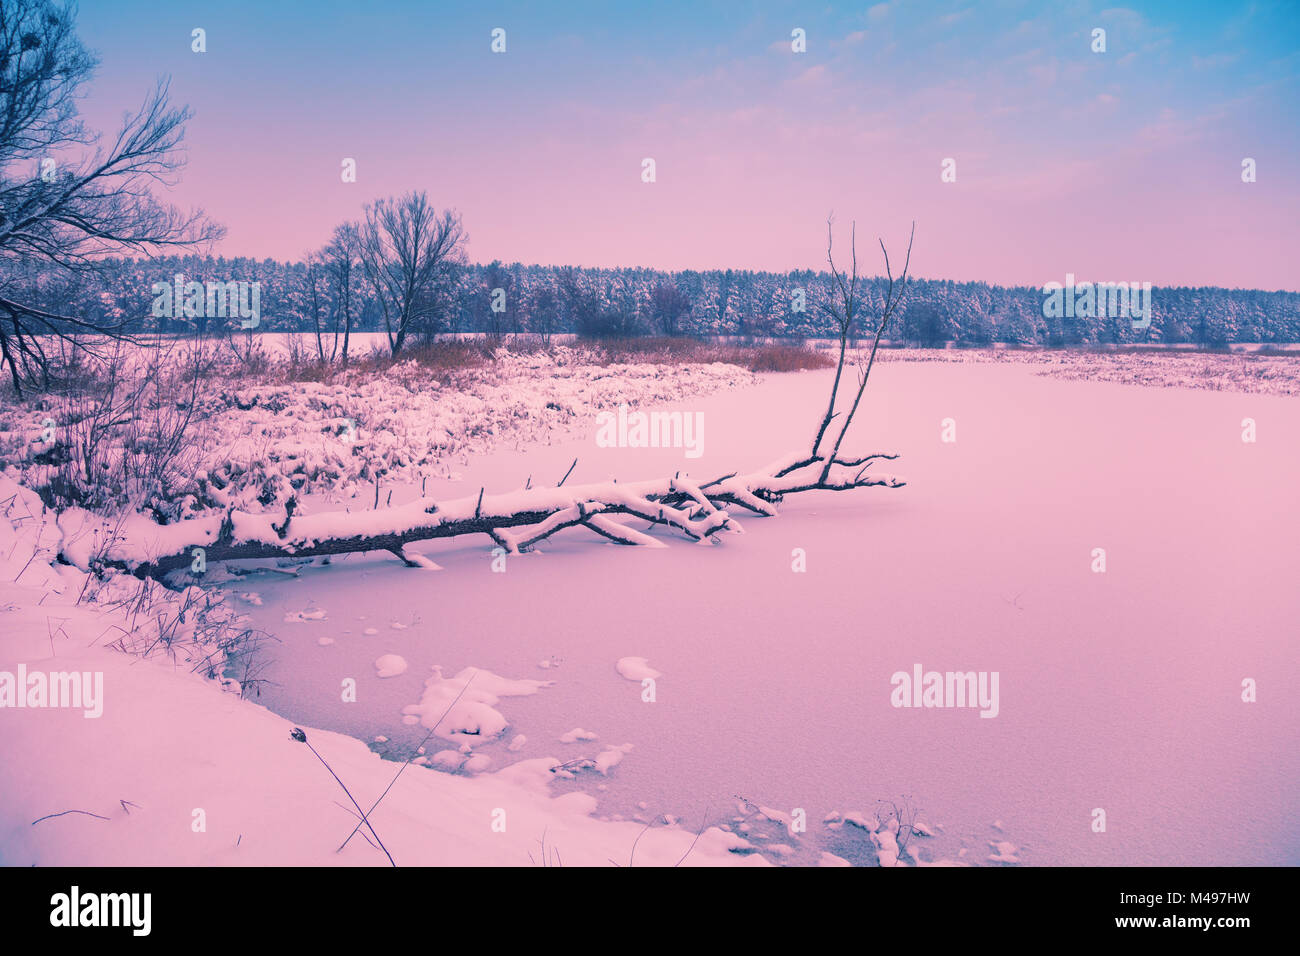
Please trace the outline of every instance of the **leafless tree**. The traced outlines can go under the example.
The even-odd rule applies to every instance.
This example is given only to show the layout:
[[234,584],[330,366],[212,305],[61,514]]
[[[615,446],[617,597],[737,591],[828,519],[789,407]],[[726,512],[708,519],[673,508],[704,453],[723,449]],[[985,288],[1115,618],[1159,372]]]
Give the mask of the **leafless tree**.
[[[509,321],[507,313],[519,311],[514,299],[516,293],[512,276],[499,261],[493,261],[485,267],[479,290],[472,301],[472,314],[477,330],[485,333],[488,339],[495,344],[501,342],[507,330]],[[505,312],[497,312],[495,308],[498,289],[504,294]]]
[[464,263],[464,246],[467,241],[459,216],[453,209],[439,213],[431,206],[426,193],[421,191],[378,200],[367,205],[364,222],[360,225],[359,257],[367,277],[375,289],[392,355],[399,354],[409,335],[435,318],[455,267]]
[[[45,261],[68,271],[91,272],[108,253],[151,255],[164,249],[205,243],[219,237],[223,231],[200,211],[183,212],[153,197],[151,186],[172,184],[185,161],[180,146],[190,110],[169,105],[169,80],[161,78],[136,113],[128,115],[115,139],[106,146],[79,121],[76,102],[97,63],[74,34],[75,7],[44,0],[5,0],[0,5],[0,366],[8,365],[15,389],[21,394],[24,382],[48,382],[49,357],[42,339],[48,335],[67,342],[77,332],[121,337],[124,326],[92,317],[63,316],[41,307],[13,276],[24,261]],[[77,337],[78,348],[94,348],[84,336]]]
[[[305,295],[305,308],[311,315],[313,326],[318,361],[322,363],[332,363],[338,348],[338,329],[336,324],[332,329],[322,327],[322,313],[332,313],[328,299],[328,280],[323,252],[312,252],[307,255],[304,265],[303,283]],[[325,344],[325,335],[331,335],[332,342],[328,356]]]
[[665,336],[676,336],[679,332],[679,323],[682,316],[690,312],[692,305],[690,298],[673,282],[659,282],[652,291],[650,304],[652,316],[659,328]]
[[350,336],[354,308],[358,294],[357,286],[360,275],[360,265],[358,260],[359,242],[359,229],[354,223],[346,223],[337,227],[322,254],[325,267],[333,290],[334,322],[336,330],[341,326],[343,335],[341,359],[344,366],[348,364]]
[[598,315],[600,308],[600,296],[585,285],[581,274],[570,265],[558,270],[556,274],[556,284],[560,301],[563,307],[567,321],[571,328],[579,329],[590,323]]
[[[855,334],[855,325],[862,310],[856,252],[856,222],[852,223],[850,240],[851,268],[847,274],[838,269],[833,260],[833,219],[827,218],[828,242],[827,257],[833,279],[835,297],[820,307],[835,322],[839,333],[839,355],[829,402],[814,439],[811,452],[813,458],[818,458],[820,448],[833,419],[839,414],[835,410],[844,370],[849,339]],[[844,418],[829,454],[825,456],[822,477],[824,481],[837,457],[842,443],[861,401],[882,336],[905,294],[915,228],[913,222],[904,267],[896,284],[883,238],[878,240],[883,254],[888,282],[883,304],[874,321],[874,336],[869,354],[864,361],[861,350],[856,351],[855,363],[858,373],[858,386],[851,405]]]
[[531,295],[529,320],[530,330],[539,335],[543,346],[548,346],[552,335],[558,325],[560,305],[559,296],[554,287],[548,284],[540,287]]

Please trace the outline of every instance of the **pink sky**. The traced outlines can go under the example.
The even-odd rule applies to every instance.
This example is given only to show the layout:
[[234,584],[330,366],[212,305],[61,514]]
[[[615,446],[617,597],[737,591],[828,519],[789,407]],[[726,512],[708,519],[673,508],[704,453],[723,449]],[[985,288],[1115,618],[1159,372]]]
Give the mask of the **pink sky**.
[[[1149,4],[1144,12],[1082,4],[1070,11],[1007,2],[978,17],[949,2],[808,12],[778,7],[745,14],[709,8],[691,18],[641,9],[540,14],[507,5],[482,14],[358,11],[324,17],[237,3],[219,15],[198,7],[134,22],[83,9],[82,37],[102,54],[101,81],[86,110],[96,125],[107,125],[161,73],[173,74],[175,96],[197,110],[187,140],[191,159],[175,200],[202,206],[229,227],[222,254],[298,258],[374,198],[415,188],[463,213],[473,259],[586,265],[783,270],[823,266],[826,214],[860,222],[860,248],[872,272],[879,268],[876,234],[901,253],[911,220],[917,220],[915,275],[1040,286],[1073,273],[1082,279],[1296,289],[1300,203],[1296,14],[1247,8],[1191,17],[1175,4]],[[488,33],[499,22],[510,31],[507,53],[491,54]],[[206,23],[209,52],[190,52],[188,30]],[[809,51],[792,53],[789,30],[802,23]],[[1091,52],[1090,30],[1108,29],[1108,52]],[[342,158],[358,160],[358,182],[340,182]],[[1258,161],[1258,182],[1240,181],[1244,157]],[[944,157],[957,160],[957,182],[939,179]],[[644,157],[657,161],[657,182],[640,181]]]

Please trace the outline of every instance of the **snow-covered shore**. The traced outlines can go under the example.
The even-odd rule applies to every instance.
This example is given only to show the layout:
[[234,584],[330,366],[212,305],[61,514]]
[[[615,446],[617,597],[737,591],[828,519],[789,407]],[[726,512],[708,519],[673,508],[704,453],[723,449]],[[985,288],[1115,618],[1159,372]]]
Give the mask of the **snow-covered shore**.
[[[385,855],[359,837],[342,853],[334,852],[356,823],[348,797],[305,745],[289,737],[292,724],[239,694],[239,682],[210,680],[191,670],[205,648],[182,642],[155,621],[179,614],[180,598],[156,591],[147,606],[130,601],[140,582],[119,577],[103,587],[75,568],[57,563],[62,531],[36,494],[7,477],[0,480],[0,696],[0,766],[7,768],[0,796],[0,863],[8,865],[311,864],[387,864]],[[482,382],[467,391],[441,390],[413,365],[360,389],[313,387],[249,388],[239,403],[207,416],[211,451],[228,464],[307,476],[295,486],[345,497],[364,473],[350,456],[326,456],[322,427],[350,407],[390,480],[415,481],[421,466],[436,464],[452,479],[444,462],[504,440],[543,436],[578,414],[615,402],[660,400],[748,382],[748,373],[735,367],[567,367],[546,356],[522,356],[494,382]],[[764,864],[737,836],[712,827],[695,832],[679,825],[645,826],[592,819],[590,796],[547,792],[556,759],[537,758],[473,779],[410,765],[371,819],[399,865],[643,865]],[[308,740],[366,808],[388,787],[401,764],[383,760],[356,739],[307,727]],[[94,674],[104,693],[91,718],[83,707],[46,707],[45,691],[17,685],[18,674]],[[158,643],[146,660],[112,646],[149,644],[149,629]]]
[[[230,607],[282,641],[259,706],[158,657],[146,662],[110,649],[130,609],[75,603],[86,578],[52,561],[58,533],[30,494],[5,484],[0,510],[0,669],[103,671],[104,717],[86,719],[77,710],[0,710],[0,765],[22,768],[0,798],[0,860],[12,864],[67,862],[387,863],[358,837],[342,855],[332,852],[355,823],[347,796],[289,729],[299,725],[365,807],[385,788],[404,759],[472,674],[484,674],[468,710],[437,732],[376,813],[375,826],[399,863],[541,864],[541,839],[566,864],[686,863],[1275,864],[1300,860],[1300,835],[1287,815],[1300,714],[1283,690],[1298,677],[1288,633],[1296,614],[1295,442],[1300,422],[1294,401],[1280,396],[1051,379],[1019,363],[886,362],[876,370],[862,427],[872,450],[899,451],[907,488],[799,498],[716,549],[664,537],[665,549],[614,548],[575,530],[495,574],[486,538],[438,542],[425,549],[444,571],[412,569],[381,553],[243,579],[230,588]],[[830,375],[810,372],[688,398],[709,422],[707,451],[691,462],[677,449],[599,447],[592,406],[551,442],[499,442],[451,475],[429,477],[429,495],[515,488],[527,474],[559,477],[577,456],[572,482],[755,468],[806,439]],[[890,674],[922,661],[928,667],[1001,673],[999,715],[891,707]],[[925,830],[904,848],[880,803],[911,795]],[[1229,842],[1207,835],[1206,824],[1244,807]],[[1243,678],[1260,681],[1257,704],[1240,700]],[[807,815],[807,834],[787,833],[796,808]],[[355,679],[357,704],[341,701],[343,679]],[[644,678],[659,684],[653,707],[641,699]],[[208,835],[192,831],[193,810],[204,809]],[[1109,831],[1091,829],[1095,809],[1107,810]],[[1111,566],[1097,574],[1094,548],[1105,548]],[[495,810],[506,809],[506,833],[492,830]]]

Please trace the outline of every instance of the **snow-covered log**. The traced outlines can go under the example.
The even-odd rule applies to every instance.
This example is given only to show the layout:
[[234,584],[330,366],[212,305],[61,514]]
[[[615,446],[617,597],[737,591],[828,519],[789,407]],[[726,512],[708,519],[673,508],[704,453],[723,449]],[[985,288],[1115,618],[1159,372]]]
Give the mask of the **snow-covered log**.
[[221,515],[160,525],[139,515],[112,525],[85,512],[68,512],[60,518],[62,560],[82,568],[119,568],[141,577],[162,578],[171,573],[223,561],[323,556],[354,552],[390,551],[411,566],[430,567],[432,562],[403,550],[415,542],[483,533],[509,553],[523,553],[562,529],[581,526],[617,544],[652,545],[659,541],[618,518],[634,518],[679,532],[690,539],[711,543],[721,533],[743,530],[729,508],[771,517],[785,495],[815,490],[840,491],[873,486],[902,487],[901,479],[869,471],[875,460],[897,458],[889,454],[871,454],[859,458],[827,460],[822,456],[792,455],[752,474],[729,474],[703,483],[684,476],[628,483],[611,482],[563,487],[532,487],[501,495],[478,495],[447,501],[422,498],[401,506],[365,511],[296,515],[292,499],[283,512],[265,515],[233,510]]

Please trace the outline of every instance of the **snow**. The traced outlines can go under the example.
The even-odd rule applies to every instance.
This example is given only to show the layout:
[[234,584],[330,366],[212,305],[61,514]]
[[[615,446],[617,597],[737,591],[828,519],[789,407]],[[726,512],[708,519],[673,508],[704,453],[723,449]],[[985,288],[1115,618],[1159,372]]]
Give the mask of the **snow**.
[[[156,655],[144,660],[109,647],[104,631],[131,625],[124,610],[82,599],[86,576],[67,566],[51,565],[37,538],[42,506],[32,493],[0,478],[0,670],[14,671],[20,662],[44,669],[103,673],[106,704],[101,718],[86,721],[75,708],[5,710],[1,713],[0,766],[24,768],[0,790],[0,866],[151,866],[388,865],[384,856],[360,839],[341,852],[334,851],[355,824],[337,784],[305,746],[289,735],[295,724],[362,804],[370,806],[391,783],[399,765],[381,758],[358,739],[287,720],[191,671],[189,663]],[[549,790],[553,760],[536,758],[490,774],[491,757],[443,750],[434,759],[451,753],[469,776],[455,776],[418,766],[404,773],[370,817],[399,865],[526,865],[541,833],[562,853],[565,865],[606,866],[635,847],[637,866],[764,865],[763,858],[732,854],[732,835],[710,827],[695,844],[692,832],[596,820],[586,794],[553,795]],[[32,822],[69,807],[98,815],[73,814]],[[492,830],[493,814],[504,814],[504,831]]]
[[[599,410],[624,404],[658,406],[687,396],[750,385],[757,377],[733,365],[588,364],[583,351],[558,345],[551,352],[517,353],[501,348],[492,361],[454,385],[446,385],[412,359],[394,364],[382,377],[350,369],[329,383],[306,381],[281,385],[218,379],[198,397],[195,430],[202,435],[201,459],[194,463],[176,497],[188,501],[188,513],[168,517],[205,518],[205,524],[160,525],[133,516],[122,529],[131,546],[117,556],[141,562],[214,540],[226,510],[234,509],[235,534],[243,541],[277,542],[273,523],[284,515],[258,514],[268,492],[279,507],[291,496],[337,502],[358,499],[352,511],[370,511],[377,492],[421,485],[425,480],[455,480],[470,456],[526,441],[548,443],[589,424]],[[12,477],[33,485],[49,481],[51,467],[36,460],[42,448],[31,443],[31,422],[0,409],[0,466],[13,465]],[[294,539],[305,543],[320,535],[347,530],[364,533],[379,527],[362,513],[350,523],[331,518],[313,523],[304,507]],[[62,423],[78,417],[74,406],[55,398],[44,415]],[[73,561],[86,568],[92,544],[89,537]],[[356,435],[348,441],[345,422],[355,423]],[[419,522],[418,510],[405,515],[408,522]]]
[[1010,843],[1005,841],[990,841],[989,844],[996,852],[988,856],[989,861],[998,863],[1017,864],[1021,862],[1017,855],[1018,851],[1017,847]]
[[420,724],[447,740],[468,742],[497,737],[505,731],[508,725],[506,718],[495,708],[501,697],[530,695],[553,685],[553,681],[511,680],[482,669],[466,668],[450,678],[443,678],[440,665],[433,665],[431,677],[425,682],[425,690],[419,702],[403,708],[403,713],[418,720]]
[[[53,560],[57,547],[84,566],[102,545],[85,515],[67,511],[55,525],[32,493],[0,478],[0,670],[39,665],[105,673],[104,717],[57,710],[0,712],[0,765],[25,769],[0,796],[0,863],[385,864],[364,841],[332,853],[354,820],[336,806],[338,786],[287,729],[298,726],[366,805],[431,729],[447,746],[408,769],[374,818],[399,863],[526,863],[542,831],[557,839],[567,865],[627,860],[643,804],[686,825],[652,825],[636,848],[636,865],[674,864],[709,820],[687,863],[791,863],[1296,865],[1300,851],[1290,798],[1300,774],[1294,687],[1300,674],[1291,636],[1300,609],[1300,513],[1295,498],[1300,408],[1267,378],[1257,392],[1143,386],[1039,374],[1041,362],[942,361],[878,365],[863,411],[861,451],[898,450],[909,486],[786,499],[776,519],[746,518],[744,537],[707,549],[655,532],[663,549],[616,548],[575,532],[492,573],[486,538],[420,546],[444,570],[431,576],[380,554],[299,567],[297,578],[259,572],[239,611],[280,640],[259,698],[189,673],[194,662],[139,661],[110,648],[127,617],[81,594],[86,576]],[[682,468],[680,450],[594,447],[592,405],[579,403],[565,426],[462,444],[427,467],[409,463],[390,480],[399,510],[426,494],[464,514],[479,497],[511,502],[525,475],[558,477],[579,457],[566,491],[619,479],[620,490]],[[807,439],[829,376],[812,372],[687,400],[708,417],[710,441],[693,474],[752,470]],[[889,675],[918,659],[945,670],[1000,672],[1001,710],[989,721],[959,711],[891,708]],[[328,497],[304,499],[301,536],[330,509],[353,508],[358,525],[375,520],[360,470]],[[323,607],[390,624],[382,641],[343,640],[322,653]],[[897,825],[870,808],[905,795],[943,825],[899,848]],[[210,536],[210,515],[145,540],[137,557]],[[1204,840],[1205,822],[1243,805],[1233,841]],[[262,389],[315,424],[337,414],[297,396]],[[622,682],[661,674],[673,676],[649,703]],[[72,805],[107,815],[108,822],[74,815],[31,825],[33,819]],[[262,408],[253,419],[304,439],[309,432]],[[206,836],[173,826],[199,805],[207,814]],[[559,742],[587,725],[618,746]],[[358,703],[339,705],[339,679],[356,677]],[[1240,701],[1241,678],[1260,679],[1259,703]],[[784,820],[806,810],[808,833],[788,835]],[[729,824],[729,796],[738,792],[753,798]],[[1105,807],[1110,832],[1092,833],[1090,812]],[[1242,443],[1240,421],[1259,421],[1259,442]],[[1093,548],[1107,548],[1107,573],[1089,570]],[[956,419],[959,441],[941,443],[940,422]],[[508,810],[507,833],[490,831],[495,807]],[[552,682],[506,678],[543,666]],[[791,570],[794,548],[809,554],[806,573]],[[386,657],[401,661],[401,671],[380,680]],[[392,415],[406,398],[376,397]],[[560,773],[561,758],[577,752],[579,765]],[[615,399],[617,376],[599,394]],[[429,467],[427,492],[413,478]],[[136,585],[119,577],[104,592]]]
[[304,623],[312,621],[320,621],[325,619],[326,611],[319,609],[290,612],[284,616],[284,623]]
[[649,667],[646,657],[622,657],[615,665],[616,669],[620,675],[629,680],[640,682],[647,679],[656,679],[662,676],[660,672]]
[[633,749],[633,745],[628,742],[620,746],[610,746],[601,751],[595,759],[594,768],[603,775],[608,776],[610,771],[622,761],[625,755]]
[[[1299,614],[1300,519],[1293,488],[1300,406],[1276,395],[1065,380],[1018,362],[889,363],[874,371],[856,451],[897,450],[908,487],[788,498],[776,519],[745,517],[745,536],[705,550],[662,534],[667,549],[610,548],[588,535],[556,536],[537,554],[509,557],[506,574],[492,574],[487,539],[433,543],[428,550],[445,569],[432,587],[384,555],[305,571],[300,580],[258,582],[268,608],[252,610],[259,623],[274,622],[279,602],[326,594],[373,618],[388,615],[396,600],[429,623],[404,632],[400,652],[420,666],[480,667],[513,677],[561,657],[552,688],[496,706],[509,728],[501,744],[479,743],[501,766],[518,757],[505,744],[520,732],[533,742],[525,753],[567,759],[558,738],[575,727],[598,728],[602,740],[635,746],[606,776],[581,772],[555,785],[599,794],[600,813],[632,816],[639,801],[695,824],[720,795],[744,792],[765,808],[808,811],[806,842],[863,829],[829,830],[815,821],[846,806],[872,820],[877,800],[910,795],[927,818],[946,822],[923,846],[927,861],[956,860],[964,846],[982,847],[995,819],[1015,846],[1033,846],[1033,865],[1300,863],[1300,839],[1284,796],[1300,768],[1290,743],[1300,732],[1297,708],[1281,699],[1250,706],[1240,703],[1240,677],[1263,674],[1287,687],[1300,677],[1286,638]],[[769,378],[759,387],[691,401],[710,421],[710,442],[693,473],[759,469],[805,439],[830,382],[821,372]],[[569,484],[614,475],[623,484],[683,467],[668,449],[592,449],[588,436],[479,457],[463,470],[470,487],[501,487],[526,475],[561,474],[579,457]],[[419,686],[367,691],[353,709],[325,706],[326,679],[307,672],[263,693],[270,706],[363,737],[393,731],[403,707],[420,696]],[[1000,671],[1002,707],[996,719],[971,721],[966,710],[893,709],[889,676],[917,660],[947,670]],[[629,693],[610,646],[673,678],[650,704]],[[1240,839],[1226,844],[1200,839],[1204,822],[1233,804],[1255,807]],[[1261,424],[1258,444],[1241,443],[1239,423],[1247,413]],[[1108,547],[1109,572],[1093,575],[1088,565],[1093,547]],[[1107,808],[1112,835],[1092,834],[1089,813]],[[828,844],[824,849],[856,863],[874,859],[874,843],[860,854]],[[957,418],[958,442],[941,443],[941,421]],[[790,570],[794,547],[809,554],[806,574]],[[434,496],[455,486],[429,482]]]
[[375,660],[374,665],[378,678],[389,678],[398,676],[406,672],[408,668],[407,662],[402,656],[395,654],[385,654]]

